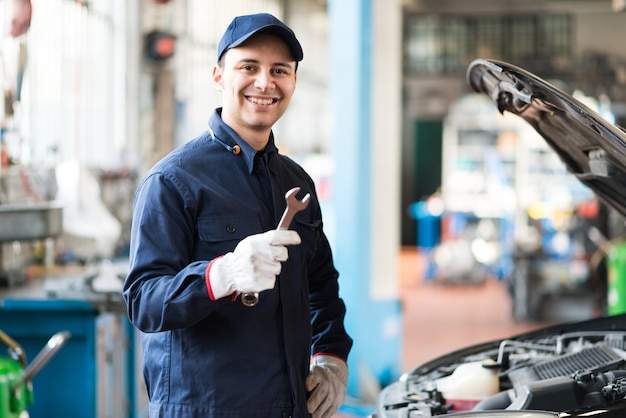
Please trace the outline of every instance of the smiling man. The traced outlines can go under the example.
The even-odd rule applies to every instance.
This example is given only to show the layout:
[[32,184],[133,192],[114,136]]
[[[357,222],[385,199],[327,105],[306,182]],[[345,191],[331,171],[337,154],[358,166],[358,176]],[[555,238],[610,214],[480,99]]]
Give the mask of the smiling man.
[[262,33],[256,35],[237,47],[228,50],[228,53],[223,53],[213,71],[213,77],[217,89],[222,93],[223,107],[221,115],[223,122],[230,126],[256,150],[264,149],[269,140],[272,127],[286,111],[296,86],[296,61],[287,45],[276,35],[269,33]]
[[[265,13],[236,17],[227,28],[219,44],[213,82],[222,96],[222,105],[210,117],[207,131],[170,153],[147,173],[137,188],[133,213],[129,273],[123,289],[130,320],[141,332],[144,377],[149,397],[150,418],[273,417],[332,417],[344,400],[348,375],[346,360],[353,342],[344,329],[345,304],[339,296],[338,275],[324,230],[314,183],[308,174],[292,160],[278,152],[271,129],[285,112],[295,90],[297,67],[303,57],[302,48],[292,30],[273,16]],[[285,194],[296,186],[300,188],[298,199],[309,193],[309,206],[297,213],[289,229],[275,229],[286,207]],[[252,306],[242,303],[242,294],[258,294],[258,302]]]

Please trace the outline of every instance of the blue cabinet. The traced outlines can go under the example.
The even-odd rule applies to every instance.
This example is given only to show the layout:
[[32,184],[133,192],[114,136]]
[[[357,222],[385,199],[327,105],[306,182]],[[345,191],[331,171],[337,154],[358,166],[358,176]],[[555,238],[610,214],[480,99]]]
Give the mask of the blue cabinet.
[[33,379],[34,403],[29,409],[30,418],[85,418],[94,417],[123,418],[140,416],[143,403],[137,399],[142,392],[142,385],[137,380],[137,357],[135,347],[135,332],[123,311],[101,311],[87,301],[38,298],[13,298],[9,296],[0,299],[0,328],[22,346],[29,362],[33,360],[51,336],[60,331],[70,331],[71,337],[56,354]]

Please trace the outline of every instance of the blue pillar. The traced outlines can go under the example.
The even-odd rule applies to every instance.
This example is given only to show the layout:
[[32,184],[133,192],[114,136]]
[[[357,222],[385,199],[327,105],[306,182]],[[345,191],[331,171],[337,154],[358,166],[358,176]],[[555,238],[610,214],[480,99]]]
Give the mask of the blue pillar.
[[335,211],[337,228],[334,250],[336,264],[340,274],[340,292],[347,305],[346,327],[355,341],[349,360],[350,378],[348,385],[348,395],[355,398],[363,398],[362,383],[373,376],[383,385],[396,378],[400,360],[400,343],[398,333],[390,333],[386,331],[400,322],[400,307],[397,300],[374,300],[371,293],[371,259],[376,256],[371,253],[372,212],[371,207],[371,163],[372,120],[371,109],[373,7],[372,0],[331,0],[329,4],[330,88],[333,124],[332,153],[337,166],[333,180],[333,204]]

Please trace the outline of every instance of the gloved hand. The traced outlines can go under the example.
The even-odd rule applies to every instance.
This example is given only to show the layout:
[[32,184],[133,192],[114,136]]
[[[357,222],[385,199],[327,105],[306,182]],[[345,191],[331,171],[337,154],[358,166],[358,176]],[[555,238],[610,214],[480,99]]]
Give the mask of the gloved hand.
[[348,368],[346,363],[342,360],[336,357],[328,355],[318,355],[313,358],[309,373],[306,379],[306,388],[310,393],[307,402],[307,407],[313,418],[329,418],[333,416],[345,400],[346,388],[348,377]]
[[275,284],[276,277],[281,271],[281,262],[288,260],[288,251],[286,246],[300,244],[300,237],[295,230],[271,230],[264,233],[248,236],[241,241],[233,251],[213,261],[207,270],[206,279],[211,297],[215,300],[236,293],[248,293],[259,292],[273,288]]

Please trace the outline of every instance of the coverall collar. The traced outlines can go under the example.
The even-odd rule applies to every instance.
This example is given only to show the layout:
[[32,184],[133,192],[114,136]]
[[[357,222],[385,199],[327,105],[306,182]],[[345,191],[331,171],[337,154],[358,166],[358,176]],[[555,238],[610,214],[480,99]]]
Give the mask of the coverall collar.
[[214,140],[220,143],[232,152],[233,147],[239,146],[241,151],[239,156],[244,158],[249,173],[252,173],[254,169],[255,157],[258,152],[266,154],[270,156],[279,152],[275,144],[273,132],[271,130],[267,145],[263,151],[257,151],[245,141],[229,126],[221,120],[221,115],[222,107],[216,109],[211,115],[208,124]]

